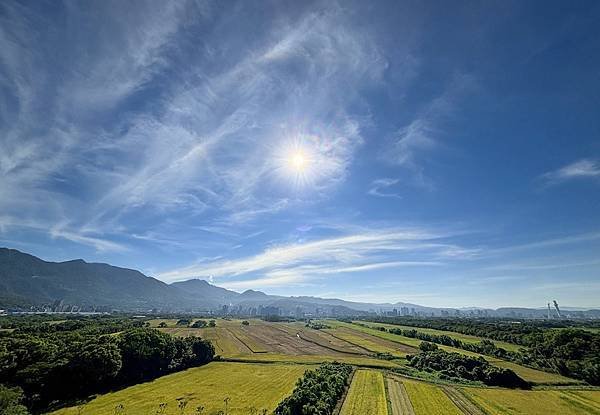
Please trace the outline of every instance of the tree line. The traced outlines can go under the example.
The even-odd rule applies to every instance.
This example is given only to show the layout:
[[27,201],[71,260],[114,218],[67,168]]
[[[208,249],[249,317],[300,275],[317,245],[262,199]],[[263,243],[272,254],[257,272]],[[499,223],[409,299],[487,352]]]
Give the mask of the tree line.
[[101,393],[155,378],[166,374],[210,362],[214,356],[214,349],[211,343],[197,337],[178,338],[144,326],[145,322],[95,319],[82,319],[78,321],[68,321],[42,327],[31,326],[0,335],[0,383],[5,385],[15,399],[14,394],[24,393],[18,400],[34,412],[40,412],[71,403],[95,393]]
[[275,415],[328,415],[332,414],[348,383],[352,369],[351,365],[335,362],[321,364],[316,370],[307,371],[302,378],[297,381],[296,386],[291,395],[286,398],[279,404],[275,410]]
[[450,353],[439,349],[435,343],[424,342],[420,344],[421,353],[414,355],[408,355],[407,358],[409,366],[422,371],[433,372],[439,373],[441,378],[456,378],[473,381],[478,381],[490,386],[499,386],[503,387],[529,389],[529,384],[510,369],[494,367],[482,357],[476,358],[457,353]]

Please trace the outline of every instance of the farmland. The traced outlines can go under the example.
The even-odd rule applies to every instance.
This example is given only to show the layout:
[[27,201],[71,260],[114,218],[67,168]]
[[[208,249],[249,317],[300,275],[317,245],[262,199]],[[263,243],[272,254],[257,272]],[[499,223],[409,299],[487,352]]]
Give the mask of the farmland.
[[405,388],[414,410],[415,415],[462,415],[462,413],[447,395],[443,391],[440,387],[431,384],[409,380],[403,380],[402,382]]
[[[426,328],[380,323],[372,323],[360,321],[356,323],[366,324],[370,327],[384,327],[387,329],[394,328],[404,330],[415,330],[419,332],[435,335],[444,335],[460,340],[465,343],[478,343],[485,338],[459,333],[448,331]],[[495,345],[508,351],[519,351],[520,346],[511,343],[495,340],[491,340]]]
[[[419,354],[420,340],[356,324],[332,320],[322,320],[320,325],[301,322],[271,322],[255,319],[244,320],[216,318],[204,327],[191,327],[196,319],[148,319],[148,325],[175,339],[190,341],[186,336],[199,337],[211,341],[218,359],[202,366],[183,369],[174,373],[168,370],[156,376],[129,383],[134,386],[118,385],[110,392],[87,401],[79,399],[81,405],[57,410],[55,414],[183,414],[193,414],[200,407],[204,407],[202,414],[216,414],[227,406],[227,413],[234,415],[265,411],[269,413],[292,392],[298,379],[308,370],[313,370],[323,363],[336,361],[354,365],[355,372],[346,394],[337,404],[341,414],[367,414],[380,415],[462,414],[466,415],[552,413],[550,408],[559,408],[561,414],[599,414],[600,391],[566,377],[529,368],[496,358],[484,356],[492,365],[510,369],[528,381],[538,385],[531,391],[484,387],[481,381],[458,379],[450,372],[444,377],[412,367],[405,356]],[[109,335],[115,341],[125,335],[129,324],[145,325],[144,321],[120,320]],[[438,346],[442,350],[477,357],[481,356],[476,353],[446,346]],[[560,388],[557,384],[569,385]]]
[[55,415],[81,414],[112,415],[120,404],[124,407],[124,413],[132,415],[156,413],[161,403],[167,403],[165,414],[179,414],[178,401],[186,401],[188,410],[191,414],[199,406],[204,406],[204,413],[210,414],[224,409],[224,400],[228,397],[228,415],[247,415],[253,408],[257,410],[266,409],[271,412],[280,401],[291,392],[297,379],[303,374],[307,367],[302,365],[275,365],[214,362],[204,366],[165,376],[148,383],[139,384],[116,392],[103,395],[82,406],[64,409],[54,412]]
[[[443,350],[462,354],[474,357],[483,357],[491,363],[496,366],[510,369],[529,382],[543,384],[573,384],[580,383],[575,380],[556,374],[530,368],[496,358],[482,355],[472,352],[447,346],[440,345],[439,347]],[[327,323],[335,327],[335,330],[330,330],[332,333],[343,332],[349,333],[347,339],[352,340],[369,349],[370,338],[376,337],[386,341],[411,347],[415,350],[421,342],[421,340],[411,338],[371,328],[349,323],[327,321]],[[367,338],[361,343],[361,338]]]
[[600,391],[553,390],[525,391],[498,389],[472,388],[464,388],[465,393],[479,406],[491,415],[520,414],[540,415],[555,414],[569,415],[600,414]]
[[341,410],[340,415],[387,415],[387,408],[385,390],[383,376],[381,372],[370,370],[358,370],[354,376],[353,380]]

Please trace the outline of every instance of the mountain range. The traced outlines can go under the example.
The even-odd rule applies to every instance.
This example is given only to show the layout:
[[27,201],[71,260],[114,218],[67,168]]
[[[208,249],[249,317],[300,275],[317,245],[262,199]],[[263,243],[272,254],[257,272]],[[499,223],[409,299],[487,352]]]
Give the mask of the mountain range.
[[[147,312],[151,311],[168,312],[222,312],[226,309],[244,313],[254,312],[260,314],[260,309],[275,310],[283,315],[314,314],[337,316],[363,314],[371,312],[391,312],[427,315],[453,315],[535,317],[544,317],[548,310],[527,308],[477,309],[432,308],[403,302],[378,304],[353,302],[343,300],[304,296],[292,297],[269,295],[259,291],[249,290],[240,293],[213,285],[204,280],[194,279],[168,284],[143,274],[136,270],[118,267],[102,263],[88,263],[80,259],[62,262],[49,262],[14,249],[0,248],[0,307],[15,310],[44,310],[60,308],[64,310],[88,310]],[[580,310],[570,312],[582,317],[600,317],[600,310]]]

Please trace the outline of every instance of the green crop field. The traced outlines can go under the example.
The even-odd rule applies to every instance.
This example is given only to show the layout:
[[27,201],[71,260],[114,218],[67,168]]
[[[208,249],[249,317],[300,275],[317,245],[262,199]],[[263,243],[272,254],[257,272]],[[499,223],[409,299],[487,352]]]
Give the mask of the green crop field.
[[258,410],[267,409],[270,413],[282,399],[291,393],[298,378],[302,376],[307,367],[302,365],[257,364],[222,362],[214,362],[207,365],[162,377],[151,382],[140,384],[112,393],[100,396],[81,407],[66,408],[52,413],[56,415],[76,414],[81,415],[113,415],[118,404],[124,406],[123,414],[132,415],[141,415],[156,414],[161,403],[167,403],[165,414],[180,414],[178,407],[178,400],[184,399],[188,401],[186,413],[193,413],[199,405],[205,406],[203,414],[210,414],[225,409],[224,399],[229,398],[227,413],[231,415],[247,415],[253,407]]
[[600,391],[549,390],[531,391],[478,388],[463,388],[464,392],[480,407],[491,415],[525,414],[530,415],[547,415],[551,414],[570,415],[583,415],[600,414]]
[[513,370],[518,375],[527,381],[532,383],[539,384],[577,384],[582,382],[555,373],[551,373],[526,367],[518,364],[486,356],[483,357],[497,367],[507,368]]
[[[409,330],[413,329],[420,332],[435,335],[446,335],[452,338],[460,340],[466,343],[478,343],[485,338],[476,336],[463,334],[450,331],[439,330],[435,329],[389,324],[377,323],[358,321],[358,323],[370,325],[368,326],[373,327],[383,326],[387,329],[394,328],[405,330]],[[497,346],[509,351],[517,351],[523,346],[521,346],[506,342],[494,340],[490,340]]]
[[355,374],[339,415],[387,415],[387,407],[384,382],[383,376],[380,371],[366,370],[358,370]]
[[410,399],[415,415],[463,415],[462,413],[444,392],[440,387],[431,384],[403,379],[402,382]]

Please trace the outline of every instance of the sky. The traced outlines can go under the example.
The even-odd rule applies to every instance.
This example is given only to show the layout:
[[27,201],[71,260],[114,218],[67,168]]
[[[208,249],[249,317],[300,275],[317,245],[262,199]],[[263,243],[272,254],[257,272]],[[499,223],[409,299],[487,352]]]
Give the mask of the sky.
[[424,305],[456,307],[543,306],[553,298],[564,306],[600,307],[600,3],[596,1],[376,1],[42,1],[0,2],[0,246],[18,249],[55,262],[77,258],[138,269],[167,283],[197,277],[237,291],[255,289],[282,295],[310,295],[374,302],[410,302]]

